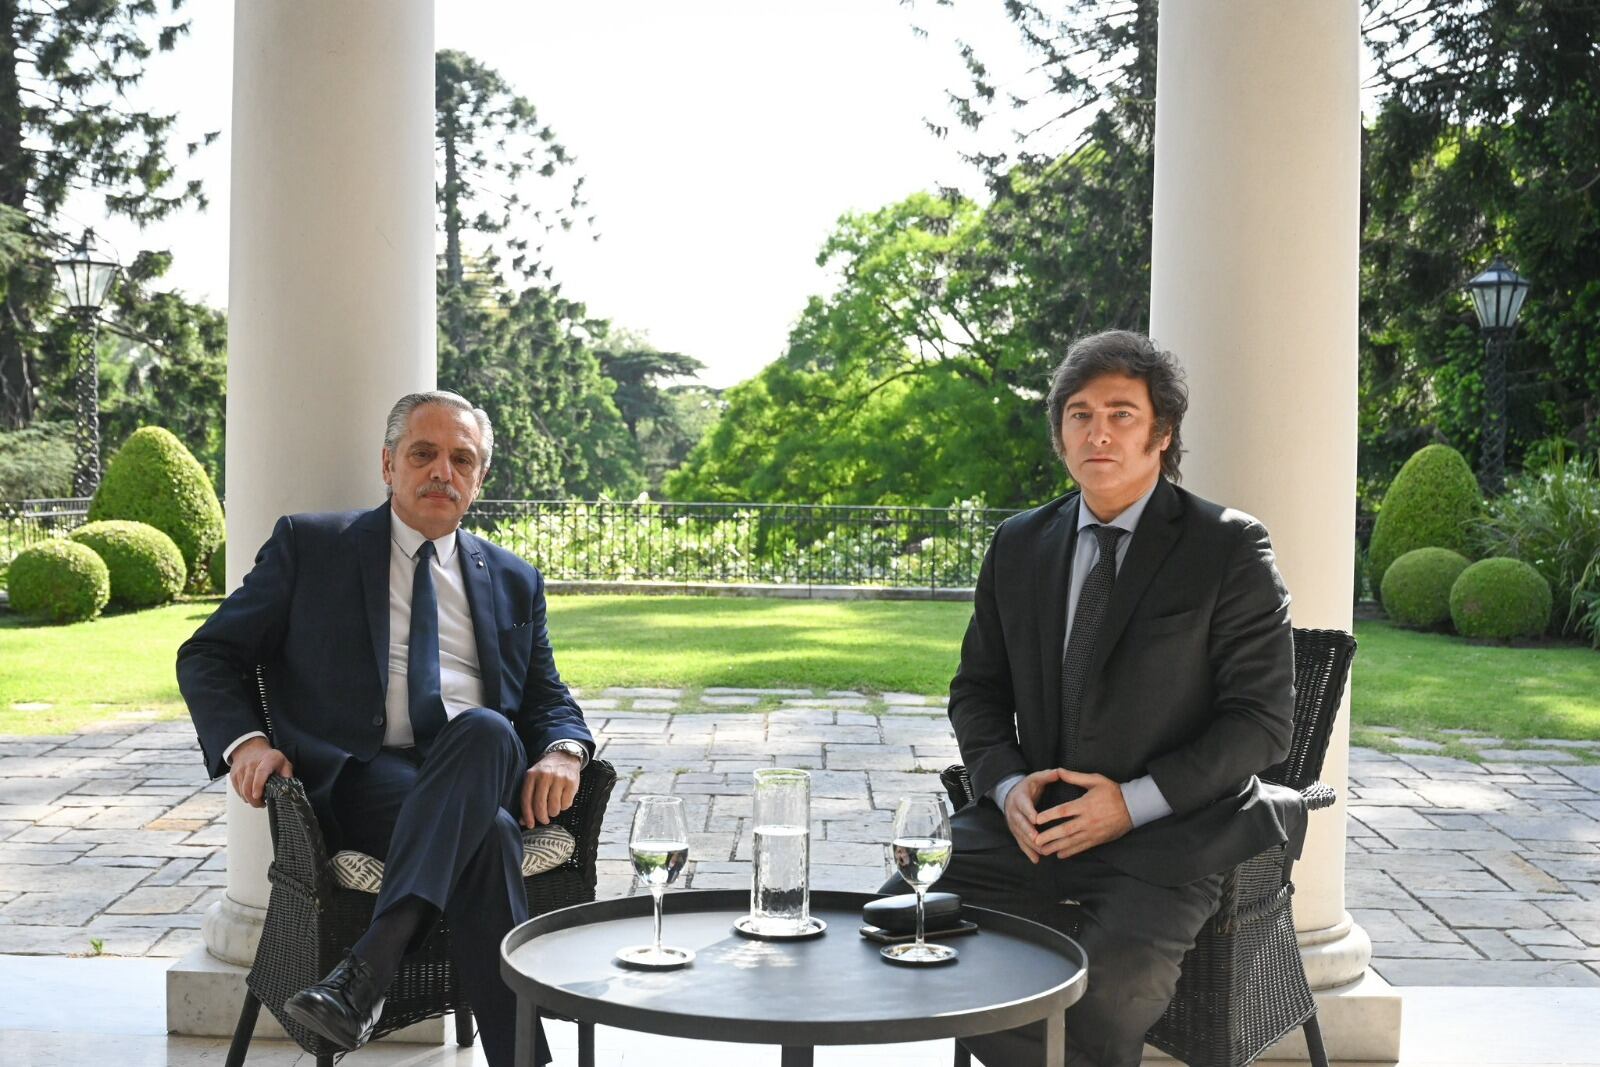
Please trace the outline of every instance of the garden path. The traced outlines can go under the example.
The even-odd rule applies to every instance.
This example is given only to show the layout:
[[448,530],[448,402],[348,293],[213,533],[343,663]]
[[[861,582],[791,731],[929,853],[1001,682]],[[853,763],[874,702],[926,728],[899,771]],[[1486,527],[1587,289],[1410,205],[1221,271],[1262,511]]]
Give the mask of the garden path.
[[[1568,742],[1515,751],[1481,737],[1482,763],[1429,754],[1426,742],[1395,738],[1397,753],[1351,750],[1347,906],[1375,943],[1373,965],[1391,984],[1423,986],[1600,986],[1600,764],[1582,762],[1578,750],[1600,743]],[[894,806],[902,794],[938,792],[937,771],[959,757],[939,699],[906,694],[769,690],[636,688],[595,691],[580,699],[608,758],[622,774],[607,815],[600,850],[599,894],[605,898],[631,889],[626,839],[633,795],[667,792],[686,798],[692,828],[690,888],[747,887],[750,846],[750,771],[768,765],[813,769],[813,886],[870,891],[884,879],[884,848]],[[189,724],[120,721],[83,734],[42,737],[0,736],[0,954],[59,956],[100,952],[120,956],[177,957],[200,942],[200,918],[225,885],[224,782],[207,783]]]

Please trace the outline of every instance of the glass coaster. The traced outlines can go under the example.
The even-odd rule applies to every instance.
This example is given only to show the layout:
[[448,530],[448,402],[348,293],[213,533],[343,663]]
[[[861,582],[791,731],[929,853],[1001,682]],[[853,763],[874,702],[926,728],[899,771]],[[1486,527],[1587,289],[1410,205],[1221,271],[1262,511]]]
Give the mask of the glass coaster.
[[658,952],[653,945],[637,945],[620,949],[615,956],[616,961],[623,966],[636,969],[663,970],[675,969],[689,965],[696,958],[692,949],[664,946]]
[[754,925],[754,916],[746,915],[735,921],[732,929],[741,936],[757,940],[776,941],[805,940],[821,936],[826,930],[827,926],[826,922],[816,917],[809,917],[806,924],[803,928],[790,932],[769,932],[757,929]]
[[926,943],[919,945],[914,942],[887,945],[880,950],[880,955],[891,963],[908,966],[927,966],[944,964],[954,962],[958,956],[958,951],[949,945]]

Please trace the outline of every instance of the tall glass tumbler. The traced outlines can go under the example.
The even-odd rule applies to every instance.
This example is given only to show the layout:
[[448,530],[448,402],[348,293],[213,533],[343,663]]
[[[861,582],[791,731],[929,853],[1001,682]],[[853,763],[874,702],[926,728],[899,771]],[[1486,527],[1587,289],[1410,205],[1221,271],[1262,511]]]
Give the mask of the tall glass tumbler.
[[802,769],[768,768],[755,771],[753,806],[753,872],[749,929],[758,935],[778,937],[804,935],[812,926],[809,913],[809,819],[810,775]]

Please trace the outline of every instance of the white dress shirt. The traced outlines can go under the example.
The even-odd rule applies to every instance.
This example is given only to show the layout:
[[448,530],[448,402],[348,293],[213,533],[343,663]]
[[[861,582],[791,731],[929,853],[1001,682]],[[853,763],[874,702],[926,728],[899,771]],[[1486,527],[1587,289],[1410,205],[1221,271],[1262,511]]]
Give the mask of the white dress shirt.
[[[1064,658],[1082,589],[1091,570],[1098,563],[1100,554],[1098,537],[1083,534],[1086,526],[1105,525],[1126,530],[1128,535],[1119,539],[1116,549],[1116,567],[1118,571],[1125,560],[1142,514],[1155,489],[1154,483],[1148,491],[1110,522],[1102,523],[1079,497],[1077,533],[1070,574],[1066,614],[1066,636],[1062,652]],[[1119,785],[1134,828],[1172,813],[1172,809],[1151,776],[1147,775]],[[989,795],[1003,812],[1007,795],[1025,775],[1011,775],[996,784]]]
[[[448,721],[467,709],[482,706],[482,687],[472,619],[463,576],[457,558],[457,533],[453,531],[434,541],[435,553],[430,565],[437,601],[441,692]],[[407,677],[412,596],[417,554],[425,538],[391,513],[391,533],[389,579],[389,650],[384,747],[406,747],[414,744],[414,734],[409,717]]]

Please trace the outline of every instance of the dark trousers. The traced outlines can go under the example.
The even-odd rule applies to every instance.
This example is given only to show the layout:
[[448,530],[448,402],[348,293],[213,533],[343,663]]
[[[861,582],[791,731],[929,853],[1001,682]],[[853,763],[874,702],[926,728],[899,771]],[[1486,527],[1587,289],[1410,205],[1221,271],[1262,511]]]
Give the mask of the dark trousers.
[[[527,764],[522,745],[507,717],[486,709],[470,709],[447,722],[423,756],[414,749],[384,749],[369,763],[348,762],[335,784],[332,799],[344,847],[362,851],[385,861],[383,884],[374,909],[374,919],[402,900],[415,896],[444,915],[449,928],[452,959],[473,1012],[488,1062],[496,1067],[513,1063],[516,999],[499,974],[499,942],[511,928],[529,917],[521,872],[521,833],[514,812]],[[540,1034],[540,1063],[549,1060]]]
[[[1005,827],[1003,815],[989,803],[958,813],[953,826],[956,851],[950,867],[932,890],[958,893],[965,903],[1019,915],[1072,933],[1089,958],[1085,995],[1066,1014],[1066,1063],[1072,1067],[1138,1067],[1146,1033],[1161,1016],[1175,991],[1181,960],[1219,903],[1221,873],[1178,887],[1157,886],[1128,875],[1086,853],[1063,860],[1044,858],[1035,866],[1023,855]],[[1045,1027],[1041,1024],[962,1041],[986,1067],[1011,1067],[1041,1063]],[[883,888],[885,892],[907,892],[898,876]]]

